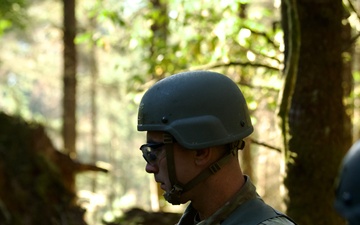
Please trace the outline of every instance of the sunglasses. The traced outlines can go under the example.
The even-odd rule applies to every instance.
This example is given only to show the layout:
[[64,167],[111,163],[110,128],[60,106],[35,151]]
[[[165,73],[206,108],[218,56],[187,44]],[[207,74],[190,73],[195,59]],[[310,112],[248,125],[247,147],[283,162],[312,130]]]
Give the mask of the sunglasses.
[[140,148],[140,149],[142,152],[144,159],[151,165],[153,165],[158,162],[158,161],[162,155],[163,151],[163,148],[160,148],[165,144],[163,143],[146,143],[148,144],[143,144]]

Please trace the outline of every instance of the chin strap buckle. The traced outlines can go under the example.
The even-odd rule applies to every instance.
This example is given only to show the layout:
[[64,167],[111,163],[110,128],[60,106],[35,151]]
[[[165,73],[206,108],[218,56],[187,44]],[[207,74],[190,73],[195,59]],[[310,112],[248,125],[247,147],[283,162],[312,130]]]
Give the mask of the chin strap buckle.
[[245,142],[243,140],[239,140],[239,141],[234,142],[230,144],[230,150],[232,154],[233,155],[235,156],[237,151],[239,150],[243,150],[245,146]]
[[165,199],[170,203],[174,205],[178,205],[181,204],[180,198],[182,193],[183,193],[183,187],[182,187],[178,185],[173,185],[173,186],[170,192],[164,194]]

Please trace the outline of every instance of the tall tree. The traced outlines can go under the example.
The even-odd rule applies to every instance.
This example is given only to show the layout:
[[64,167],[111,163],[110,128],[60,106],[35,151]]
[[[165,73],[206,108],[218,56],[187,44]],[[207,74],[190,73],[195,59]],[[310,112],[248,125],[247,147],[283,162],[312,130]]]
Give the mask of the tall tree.
[[342,30],[343,8],[341,0],[298,0],[293,2],[298,11],[300,30],[300,39],[301,45],[293,95],[292,95],[288,121],[290,137],[288,144],[287,175],[284,182],[288,190],[289,199],[287,203],[289,215],[295,219],[299,224],[308,225],[314,224],[323,225],[337,225],[344,224],[343,220],[337,216],[333,209],[334,192],[333,187],[341,159],[351,142],[350,135],[350,130],[346,124],[347,118],[343,101],[344,96],[342,71],[343,67],[341,38]]
[[75,44],[74,40],[76,35],[76,28],[75,5],[75,0],[63,0],[63,41],[64,45],[63,58],[64,62],[63,67],[63,90],[64,94],[63,101],[63,123],[62,132],[64,144],[65,151],[74,157],[76,156],[76,86],[77,82],[76,78],[77,58],[77,53]]

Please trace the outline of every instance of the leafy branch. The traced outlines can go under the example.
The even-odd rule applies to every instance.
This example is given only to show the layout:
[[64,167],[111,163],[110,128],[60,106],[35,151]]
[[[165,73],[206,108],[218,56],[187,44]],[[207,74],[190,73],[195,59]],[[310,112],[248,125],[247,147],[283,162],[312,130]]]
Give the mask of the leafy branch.
[[252,67],[261,68],[259,67],[265,68],[272,71],[279,71],[279,68],[271,66],[266,64],[249,62],[249,61],[244,62],[240,61],[231,61],[229,62],[218,62],[200,66],[192,68],[195,69],[205,69],[203,70],[209,69],[213,69],[222,67],[237,66],[242,66],[246,67],[248,66]]
[[268,144],[264,142],[261,142],[252,138],[250,140],[252,141],[250,142],[267,148],[268,148],[272,150],[274,150],[278,152],[281,152],[281,148],[276,147]]
[[243,26],[243,28],[250,30],[251,32],[252,33],[256,35],[258,35],[264,37],[267,41],[269,43],[276,49],[279,49],[279,45],[277,45],[269,35],[265,32],[263,32],[257,31],[247,26]]

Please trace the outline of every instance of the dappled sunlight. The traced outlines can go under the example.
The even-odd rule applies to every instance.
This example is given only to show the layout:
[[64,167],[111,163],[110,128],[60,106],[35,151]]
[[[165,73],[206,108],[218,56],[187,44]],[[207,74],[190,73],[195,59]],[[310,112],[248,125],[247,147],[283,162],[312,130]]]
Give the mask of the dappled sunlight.
[[[360,18],[352,1],[344,1],[346,16],[337,24],[322,15],[338,16],[327,8],[302,28],[309,39],[300,46],[309,48],[300,52],[302,65],[294,71],[302,73],[292,82],[287,81],[283,70],[290,67],[283,62],[292,52],[284,38],[290,32],[285,30],[280,0],[218,1],[205,0],[201,1],[95,0],[76,0],[76,60],[76,79],[73,103],[76,122],[66,123],[64,109],[70,108],[68,104],[64,104],[64,87],[70,83],[64,80],[64,56],[63,1],[15,1],[0,3],[0,112],[42,124],[52,146],[63,160],[73,163],[78,172],[85,167],[92,172],[81,173],[65,184],[76,189],[75,207],[85,208],[87,212],[77,211],[77,216],[84,214],[87,223],[93,225],[121,224],[126,216],[135,224],[141,216],[149,221],[164,217],[176,220],[188,205],[172,206],[164,200],[161,188],[145,170],[146,163],[139,148],[146,140],[145,134],[137,132],[138,108],[145,91],[158,81],[175,73],[191,70],[210,70],[226,74],[240,87],[246,99],[255,131],[246,141],[246,149],[240,153],[241,164],[245,172],[249,173],[263,199],[279,210],[286,211],[289,193],[297,201],[290,206],[290,213],[304,211],[307,196],[300,200],[299,190],[292,192],[287,189],[295,182],[302,181],[294,189],[311,182],[321,181],[312,177],[322,177],[327,186],[336,175],[332,172],[339,161],[351,139],[359,139],[360,131],[360,74],[358,70]],[[279,115],[279,103],[282,97],[289,103],[287,109],[291,117],[285,127],[291,127],[285,146]],[[65,123],[76,129],[75,142],[76,148],[73,153],[64,147],[64,130]],[[0,198],[0,224],[3,214],[9,213],[10,206],[4,205]],[[5,144],[0,136],[0,171],[3,167],[1,163],[2,149]],[[320,8],[316,2],[308,3],[314,7],[302,11],[306,12]],[[41,180],[37,170],[27,179]],[[286,84],[292,84],[293,92],[283,93]],[[328,29],[333,24],[341,26],[341,31]],[[332,196],[320,196],[328,205]],[[329,45],[337,33],[342,33],[334,44]],[[51,164],[46,164],[48,172],[55,173]],[[285,180],[290,169],[292,180]],[[39,187],[37,191],[47,193],[45,188]],[[331,207],[327,206],[327,214],[331,215]],[[313,193],[307,189],[300,193]],[[332,31],[331,35],[322,35],[326,32]],[[324,55],[329,50],[333,55]],[[41,151],[50,149],[41,146]],[[313,190],[322,194],[326,191]]]

